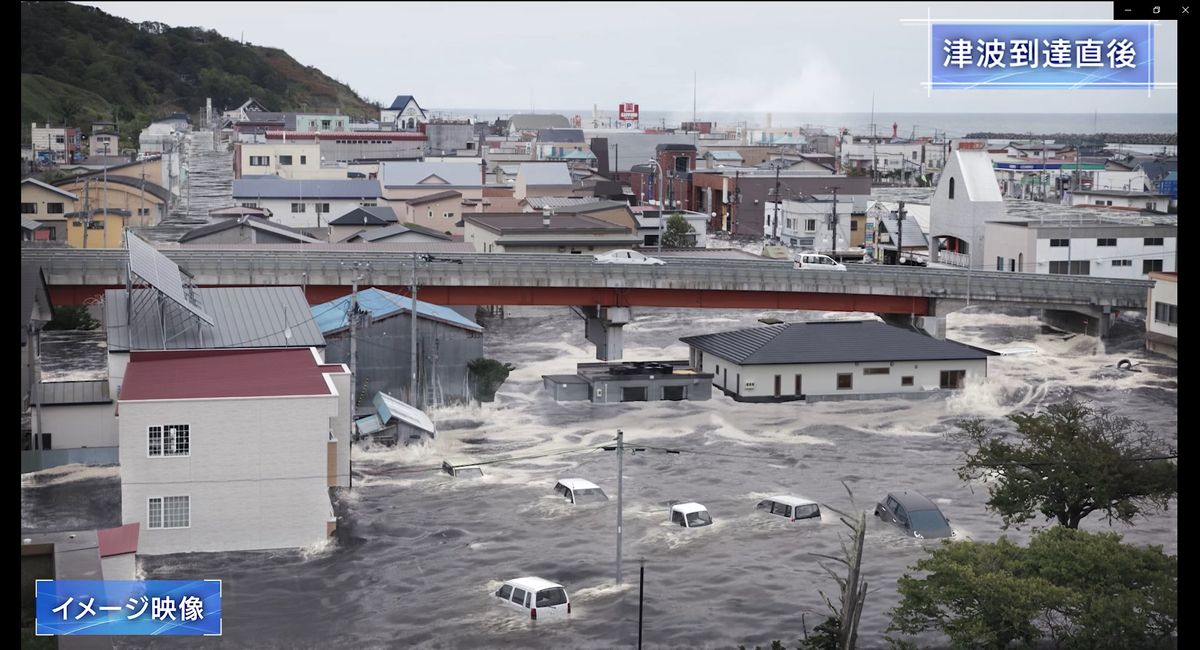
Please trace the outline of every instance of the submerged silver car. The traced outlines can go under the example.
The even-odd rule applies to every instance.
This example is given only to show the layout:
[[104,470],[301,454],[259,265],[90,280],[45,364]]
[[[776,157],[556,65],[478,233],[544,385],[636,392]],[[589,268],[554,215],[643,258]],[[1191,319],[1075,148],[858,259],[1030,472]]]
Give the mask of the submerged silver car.
[[930,499],[917,492],[897,492],[888,494],[885,500],[877,504],[874,515],[882,520],[895,525],[910,536],[923,539],[947,537],[954,535],[948,520]]

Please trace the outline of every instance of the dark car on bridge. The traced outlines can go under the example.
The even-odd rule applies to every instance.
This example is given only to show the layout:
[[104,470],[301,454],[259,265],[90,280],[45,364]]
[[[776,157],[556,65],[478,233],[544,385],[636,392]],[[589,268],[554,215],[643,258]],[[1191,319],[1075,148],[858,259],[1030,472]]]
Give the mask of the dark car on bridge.
[[928,497],[916,492],[895,492],[888,494],[884,501],[877,504],[874,515],[885,522],[893,524],[904,531],[906,535],[924,539],[946,537],[954,535],[949,523],[940,510]]

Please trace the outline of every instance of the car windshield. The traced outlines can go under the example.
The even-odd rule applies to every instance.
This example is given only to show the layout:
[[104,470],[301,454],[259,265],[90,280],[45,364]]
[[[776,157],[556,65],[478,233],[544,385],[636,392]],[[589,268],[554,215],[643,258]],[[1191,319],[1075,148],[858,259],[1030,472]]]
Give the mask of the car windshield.
[[574,491],[576,503],[587,503],[603,501],[609,500],[600,488],[591,488],[589,489],[580,489]]
[[922,531],[931,531],[947,528],[948,524],[938,510],[920,510],[910,512],[910,523],[913,530]]
[[559,587],[540,590],[542,591],[537,592],[535,602],[537,608],[557,606],[567,604],[567,597],[564,589]]
[[686,516],[688,527],[697,527],[712,524],[712,519],[707,511],[702,511],[698,512],[688,513]]

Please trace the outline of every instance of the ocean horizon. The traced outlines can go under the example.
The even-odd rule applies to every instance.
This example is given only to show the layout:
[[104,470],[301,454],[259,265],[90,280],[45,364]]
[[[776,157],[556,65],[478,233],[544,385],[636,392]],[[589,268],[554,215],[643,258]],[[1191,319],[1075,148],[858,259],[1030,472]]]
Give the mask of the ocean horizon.
[[[1169,134],[1178,132],[1178,114],[1173,113],[913,113],[879,111],[873,115],[876,133],[887,136],[895,123],[897,136],[932,136],[936,132],[958,137],[977,132],[1045,134],[1062,133],[1088,134],[1092,133]],[[868,112],[831,113],[811,112],[777,112],[769,114],[772,127],[816,127],[832,134],[845,127],[857,135],[871,132],[872,114]],[[768,112],[696,111],[696,121],[712,121],[720,128],[742,125],[748,128],[761,128],[767,125]],[[529,109],[502,109],[459,108],[455,109],[429,109],[435,115],[472,117],[478,120],[492,121],[520,113],[528,113]],[[681,122],[693,120],[691,111],[641,111],[641,128],[677,127]],[[558,113],[571,119],[579,115],[583,128],[591,128],[592,109],[538,109],[536,113]],[[603,129],[616,122],[616,110],[601,110],[596,113]]]

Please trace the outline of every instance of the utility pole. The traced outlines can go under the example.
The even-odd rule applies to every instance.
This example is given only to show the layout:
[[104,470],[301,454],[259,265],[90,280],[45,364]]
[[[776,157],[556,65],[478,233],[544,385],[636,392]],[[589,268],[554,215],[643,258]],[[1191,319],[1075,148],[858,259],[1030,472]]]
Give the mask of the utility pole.
[[837,248],[837,228],[838,224],[837,205],[837,192],[840,186],[831,186],[833,197],[831,225],[832,229],[831,236],[831,249],[834,254],[836,254]]
[[354,427],[354,418],[357,414],[356,410],[358,402],[357,387],[357,326],[359,318],[359,311],[357,297],[359,280],[365,279],[362,270],[370,270],[370,264],[363,262],[353,262],[348,264],[352,270],[352,292],[348,317],[350,329],[350,358],[349,363],[351,374],[351,413],[350,434],[353,439]]
[[411,308],[410,313],[411,330],[410,347],[410,370],[409,395],[410,403],[420,410],[420,397],[418,387],[418,372],[417,368],[418,358],[417,348],[418,344],[417,338],[418,334],[417,322],[418,318],[417,297],[418,290],[417,281],[417,266],[418,256],[417,252],[413,250],[412,259],[412,271],[410,289]]
[[623,510],[623,431],[618,430],[617,437],[618,475],[617,480],[618,484],[617,499],[617,536],[616,559],[616,584],[620,585],[622,581],[621,567],[622,551],[622,532]]
[[902,265],[902,237],[903,225],[905,217],[904,202],[900,200],[899,204],[898,215],[897,242],[896,240],[897,250],[897,265]]
[[642,646],[643,615],[644,593],[644,582],[645,562],[643,557],[640,561],[639,594],[639,617],[638,640],[638,649],[641,650]]
[[85,182],[83,220],[84,231],[83,236],[83,248],[87,250],[88,244],[88,238],[91,222],[91,213],[88,190],[90,178],[84,178]]
[[781,201],[780,176],[780,165],[776,165],[775,172],[775,204],[773,226],[771,235],[773,240],[778,241],[779,219],[779,209]]

